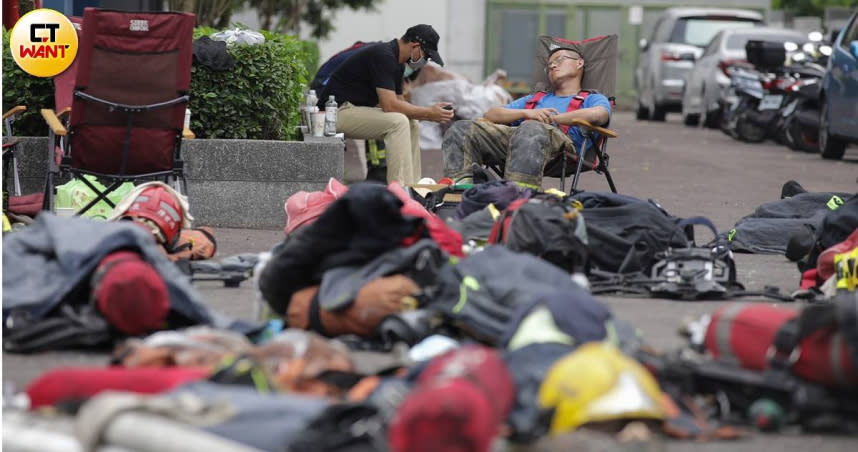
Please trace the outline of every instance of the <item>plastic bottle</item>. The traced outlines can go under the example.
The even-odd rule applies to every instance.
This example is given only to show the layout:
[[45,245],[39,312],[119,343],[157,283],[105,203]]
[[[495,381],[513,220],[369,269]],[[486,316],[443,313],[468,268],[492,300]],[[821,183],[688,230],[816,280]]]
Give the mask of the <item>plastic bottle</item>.
[[325,113],[324,136],[334,136],[337,132],[337,110],[338,106],[334,95],[330,95],[328,100],[325,105]]
[[307,94],[306,99],[306,106],[309,107],[313,106],[317,106],[318,102],[318,98],[315,91],[316,90],[310,89]]
[[315,90],[311,89],[307,92],[305,99],[305,104],[303,109],[305,112],[306,124],[308,128],[308,131],[312,132],[312,114],[315,108],[317,108],[318,99]]

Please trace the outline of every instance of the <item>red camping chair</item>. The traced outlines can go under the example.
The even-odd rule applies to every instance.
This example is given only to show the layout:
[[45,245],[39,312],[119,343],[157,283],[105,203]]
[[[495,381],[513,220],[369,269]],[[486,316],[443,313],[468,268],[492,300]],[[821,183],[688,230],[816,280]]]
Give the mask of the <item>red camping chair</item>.
[[[61,175],[70,175],[86,184],[97,196],[76,214],[82,214],[102,200],[115,207],[106,196],[126,181],[161,180],[173,184],[177,190],[186,192],[186,181],[181,153],[182,138],[193,138],[193,134],[183,128],[184,114],[189,98],[194,15],[188,13],[126,12],[86,8],[74,82],[72,106],[67,130],[53,110],[45,109],[41,111],[50,128],[52,140],[43,209],[53,210],[55,182]],[[105,182],[106,190],[98,190],[84,175],[91,175]],[[53,156],[56,141],[63,153],[58,165]],[[61,96],[57,96],[57,108],[63,108]],[[62,80],[55,85],[58,91],[62,91]]]
[[[534,70],[531,84],[535,92],[549,90],[548,77],[544,69],[551,51],[558,47],[570,47],[578,51],[585,60],[585,70],[582,82],[582,89],[595,90],[609,98],[613,112],[615,105],[614,91],[616,79],[617,35],[606,35],[579,41],[572,41],[558,37],[540,36],[538,40]],[[578,127],[584,137],[582,149],[578,149],[577,153],[566,151],[559,157],[546,163],[543,176],[560,178],[562,188],[565,192],[565,183],[567,175],[574,175],[570,194],[579,191],[577,187],[581,173],[589,171],[604,175],[612,192],[617,193],[616,187],[608,167],[609,159],[607,152],[607,138],[617,137],[617,133],[605,127],[595,126],[586,121],[578,120],[572,125]],[[502,176],[503,170],[502,166],[489,166],[493,171]]]

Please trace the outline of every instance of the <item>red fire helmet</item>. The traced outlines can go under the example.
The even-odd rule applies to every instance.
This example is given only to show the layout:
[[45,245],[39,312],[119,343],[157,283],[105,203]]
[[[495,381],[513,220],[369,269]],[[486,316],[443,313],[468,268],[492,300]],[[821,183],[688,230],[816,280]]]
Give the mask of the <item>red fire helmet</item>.
[[123,214],[123,218],[128,218],[145,223],[150,226],[154,226],[155,235],[160,243],[168,245],[174,244],[178,238],[183,224],[183,210],[180,202],[170,191],[163,187],[157,185],[145,189],[136,197],[127,211]]

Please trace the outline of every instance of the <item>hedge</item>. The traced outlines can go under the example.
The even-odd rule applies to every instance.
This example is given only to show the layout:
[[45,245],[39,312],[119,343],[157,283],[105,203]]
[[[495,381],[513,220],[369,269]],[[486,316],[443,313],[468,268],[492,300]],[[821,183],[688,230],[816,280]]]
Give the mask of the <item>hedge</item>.
[[[191,101],[189,106],[192,112],[191,127],[198,138],[222,138],[288,140],[298,138],[297,127],[300,123],[299,105],[302,99],[302,89],[318,64],[318,48],[315,43],[301,41],[292,36],[261,31],[266,38],[266,44],[256,46],[236,45],[227,49],[237,62],[231,71],[216,72],[199,65],[192,65]],[[53,86],[51,80],[30,76],[19,69],[12,58],[8,43],[8,32],[3,33],[3,111],[20,104],[28,106],[28,112],[14,127],[15,134],[21,136],[45,136],[47,129],[38,112],[39,108],[53,107]],[[209,28],[197,28],[194,33],[194,38],[211,34],[217,31]]]
[[[54,108],[53,84],[51,79],[31,76],[18,67],[11,54],[9,39],[10,32],[4,30],[2,41],[3,48],[2,67],[3,82],[2,93],[2,111],[5,112],[17,105],[25,105],[28,109],[13,126],[14,133],[19,136],[47,136],[47,128],[38,110],[44,108]],[[4,128],[4,137],[6,132]]]

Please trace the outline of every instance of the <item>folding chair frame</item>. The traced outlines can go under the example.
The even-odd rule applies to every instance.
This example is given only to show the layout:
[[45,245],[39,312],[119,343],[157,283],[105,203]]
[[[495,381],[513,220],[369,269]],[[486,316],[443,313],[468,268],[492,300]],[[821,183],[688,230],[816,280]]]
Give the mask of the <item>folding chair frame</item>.
[[[617,194],[617,190],[608,166],[610,158],[607,152],[607,137],[617,137],[616,133],[609,129],[596,126],[582,120],[577,120],[571,125],[579,127],[584,138],[582,150],[576,155],[564,150],[559,160],[548,162],[546,169],[542,175],[546,177],[553,177],[552,174],[556,174],[555,168],[560,165],[561,190],[565,192],[565,186],[569,159],[576,159],[577,163],[569,195],[582,191],[577,189],[581,173],[585,171],[584,166],[585,157],[589,151],[595,154],[597,164],[591,168],[587,168],[587,172],[591,170],[598,174],[604,175],[612,192]],[[504,171],[501,163],[496,165],[485,165],[494,172],[499,176],[503,178]],[[596,132],[600,134],[597,140],[595,136]],[[610,99],[613,105],[613,98]]]
[[[189,101],[189,96],[185,95],[165,102],[147,105],[128,105],[111,102],[76,90],[74,96],[86,101],[99,103],[108,107],[112,110],[128,114],[126,133],[122,146],[120,174],[104,174],[72,167],[71,150],[66,139],[60,138],[59,145],[62,151],[62,158],[58,166],[54,157],[57,138],[67,136],[67,131],[51,109],[43,109],[41,113],[50,127],[48,151],[49,168],[45,191],[43,210],[53,210],[54,202],[55,180],[65,174],[70,174],[81,181],[96,194],[95,198],[74,215],[81,216],[103,199],[112,208],[116,206],[107,196],[120,187],[123,183],[163,178],[169,185],[171,177],[173,188],[182,193],[187,193],[187,180],[183,170],[184,163],[181,157],[181,146],[183,139],[193,139],[193,133],[186,129],[177,137],[174,158],[173,168],[169,170],[143,174],[124,175],[134,123],[134,114],[172,106]],[[102,192],[82,175],[89,175],[112,181]]]
[[2,149],[3,173],[4,173],[3,188],[3,209],[7,209],[10,194],[7,188],[8,184],[8,179],[11,175],[12,181],[12,196],[21,196],[21,189],[18,162],[15,150],[17,146],[18,142],[13,133],[12,125],[18,118],[21,114],[27,110],[26,106],[18,105],[3,114],[3,120],[8,142],[3,144]]
[[[60,120],[61,116],[69,113],[70,109],[66,108],[58,115],[51,109],[41,109],[42,115],[49,127],[48,161],[49,165],[45,188],[43,210],[53,210],[55,201],[55,185],[57,178],[67,174],[83,182],[97,196],[74,215],[78,216],[86,212],[98,203],[104,200],[111,208],[116,206],[107,196],[126,182],[135,182],[149,180],[163,180],[181,193],[187,193],[187,182],[181,152],[182,139],[194,139],[194,134],[187,127],[178,131],[172,154],[172,168],[148,173],[125,174],[131,145],[131,139],[135,124],[135,115],[159,109],[174,107],[181,104],[188,104],[190,97],[186,94],[170,100],[152,104],[132,105],[112,102],[81,91],[76,87],[73,94],[75,99],[100,105],[106,107],[108,111],[127,115],[126,128],[121,144],[119,166],[118,172],[107,174],[73,166],[73,151],[68,135],[76,133],[74,129],[68,130]],[[99,189],[84,175],[90,175],[109,183],[103,191]],[[55,151],[58,146],[62,156],[57,160]],[[145,13],[155,15],[173,13]],[[109,13],[115,13],[119,11],[103,10]]]

